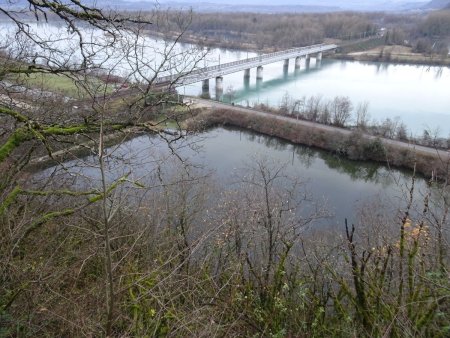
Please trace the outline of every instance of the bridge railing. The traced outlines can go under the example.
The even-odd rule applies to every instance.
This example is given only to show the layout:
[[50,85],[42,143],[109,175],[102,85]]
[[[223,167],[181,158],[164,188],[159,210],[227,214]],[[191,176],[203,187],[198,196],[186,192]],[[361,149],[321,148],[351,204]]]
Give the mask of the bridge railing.
[[[191,77],[195,77],[200,75],[204,75],[212,71],[221,70],[226,70],[230,68],[244,64],[251,64],[254,62],[261,62],[266,60],[275,58],[279,56],[285,55],[287,57],[291,54],[298,53],[307,50],[313,53],[334,48],[338,46],[334,45],[317,44],[311,46],[295,48],[290,49],[272,53],[264,54],[254,57],[231,62],[203,68],[195,71],[173,75],[169,75],[161,77],[156,80],[156,83],[170,82],[176,79],[181,78],[186,76]],[[327,47],[331,47],[322,49],[321,47]]]

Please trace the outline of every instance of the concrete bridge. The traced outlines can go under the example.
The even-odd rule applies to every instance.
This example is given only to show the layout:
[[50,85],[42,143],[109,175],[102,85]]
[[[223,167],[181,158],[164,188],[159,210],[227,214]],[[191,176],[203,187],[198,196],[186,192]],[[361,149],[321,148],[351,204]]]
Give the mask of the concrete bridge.
[[263,54],[256,57],[241,60],[198,69],[191,72],[165,76],[157,78],[155,84],[162,87],[167,86],[173,86],[177,87],[203,81],[202,88],[204,93],[209,93],[209,79],[216,78],[216,91],[223,91],[223,76],[229,74],[241,71],[244,71],[244,81],[248,81],[250,77],[250,68],[256,68],[256,76],[257,80],[262,80],[263,76],[263,66],[267,64],[278,62],[284,60],[284,71],[288,70],[290,58],[295,59],[295,69],[300,68],[301,59],[304,58],[307,66],[309,65],[311,55],[315,55],[317,61],[321,61],[323,52],[330,51],[339,47],[333,44],[320,44],[310,46],[291,49],[267,54]]

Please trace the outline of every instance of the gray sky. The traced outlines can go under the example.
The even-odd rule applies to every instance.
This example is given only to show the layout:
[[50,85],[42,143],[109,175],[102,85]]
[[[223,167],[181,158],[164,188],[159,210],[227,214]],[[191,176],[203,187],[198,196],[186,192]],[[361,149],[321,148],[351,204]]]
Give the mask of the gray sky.
[[[242,4],[265,5],[300,5],[321,6],[319,5],[327,6],[339,4],[345,4],[349,6],[355,5],[378,4],[401,3],[422,3],[429,2],[426,0],[280,0],[269,2],[266,0],[159,0],[160,3],[177,2],[198,3],[211,2],[223,4]],[[149,2],[155,2],[152,0],[142,0]],[[133,1],[143,1],[141,0],[130,0]]]

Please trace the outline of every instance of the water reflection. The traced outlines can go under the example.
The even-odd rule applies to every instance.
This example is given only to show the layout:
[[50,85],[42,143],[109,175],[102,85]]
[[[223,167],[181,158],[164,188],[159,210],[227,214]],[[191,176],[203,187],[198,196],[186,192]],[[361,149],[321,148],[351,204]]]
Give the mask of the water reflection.
[[[348,96],[355,107],[361,102],[368,101],[370,118],[379,123],[387,118],[391,119],[398,116],[407,126],[408,132],[420,137],[426,127],[434,129],[440,125],[442,137],[447,137],[450,132],[450,96],[447,91],[450,86],[450,68],[444,67],[398,64],[381,62],[360,62],[323,59],[319,66],[312,57],[310,68],[306,60],[302,60],[300,69],[291,66],[287,72],[283,72],[283,62],[275,63],[264,66],[264,82],[257,81],[253,68],[251,77],[243,82],[243,72],[228,75],[224,76],[224,87],[232,86],[235,92],[233,102],[244,105],[248,102],[255,103],[264,103],[277,108],[286,92],[295,101],[303,97],[322,96],[324,100],[331,100],[338,96]],[[201,91],[201,84],[196,84],[185,91],[189,95],[198,95]]]
[[435,69],[435,79],[438,79],[442,77],[443,73],[444,67],[437,67],[439,68]]
[[385,186],[393,183],[392,178],[384,167],[378,164],[367,162],[355,161],[351,161],[345,160],[340,157],[336,155],[326,154],[321,154],[320,157],[329,168],[348,175],[353,181],[360,180],[366,182],[370,182],[378,184],[382,184]]
[[[295,82],[301,79],[312,75],[316,72],[320,71],[322,66],[321,61],[313,67],[306,69],[295,69],[293,73],[289,73],[289,67],[284,67],[282,75],[277,77],[270,80],[257,79],[255,85],[250,85],[250,79],[244,77],[244,87],[240,90],[235,90],[232,101],[241,104],[245,100],[252,94],[259,94],[261,90],[273,90],[273,88],[279,87],[284,85],[288,83]],[[226,98],[225,96],[225,102],[230,102]]]
[[[296,154],[298,159],[302,164],[306,168],[310,168],[314,160],[316,155],[316,151],[311,148],[307,147],[298,147],[294,146],[292,147],[293,151],[293,154]],[[292,164],[294,164],[293,160]],[[294,156],[293,159],[294,160]]]
[[[288,151],[292,151],[293,157],[292,165],[298,163],[303,167],[310,168],[316,159],[321,159],[328,169],[344,174],[354,181],[359,180],[365,182],[370,182],[386,186],[392,184],[393,180],[385,166],[374,162],[362,161],[351,161],[341,156],[317,149],[300,145],[294,145],[288,142],[278,138],[254,133],[243,130],[235,129],[239,131],[240,135],[244,134],[248,141],[258,143],[278,152]],[[405,176],[411,175],[406,171],[395,170]]]
[[[285,174],[294,179],[303,182],[308,182],[306,188],[315,200],[327,200],[327,205],[335,219],[333,224],[341,224],[345,218],[353,219],[355,205],[378,195],[391,203],[393,208],[403,206],[405,188],[411,180],[411,175],[408,171],[390,170],[380,164],[348,160],[322,151],[299,145],[295,145],[277,138],[254,133],[246,130],[217,128],[204,133],[192,139],[181,140],[172,144],[181,158],[203,175],[213,172],[213,180],[224,189],[235,189],[232,183],[237,181],[236,174],[249,163],[259,158],[266,158],[276,164],[285,166]],[[125,142],[115,150],[115,155],[109,163],[108,180],[112,181],[129,172],[143,184],[155,175],[156,170],[173,170],[173,164],[179,160],[170,152],[165,143],[155,136],[143,135]],[[65,163],[61,175],[78,178],[74,185],[94,187],[99,185],[99,171],[95,167],[96,159],[91,157]],[[38,181],[52,174],[58,167],[52,167],[35,176]],[[418,191],[426,187],[425,180],[418,178],[415,183]],[[197,148],[186,146],[194,143]],[[202,151],[198,151],[200,145]]]

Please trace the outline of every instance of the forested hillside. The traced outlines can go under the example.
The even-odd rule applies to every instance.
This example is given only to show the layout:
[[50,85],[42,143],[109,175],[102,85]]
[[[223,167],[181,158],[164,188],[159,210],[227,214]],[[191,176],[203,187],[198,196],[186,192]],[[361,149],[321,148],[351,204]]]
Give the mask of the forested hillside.
[[[383,38],[382,43],[387,45],[394,44],[409,46],[416,50],[439,53],[447,50],[450,43],[450,11],[443,10],[425,14],[412,14],[360,13],[348,12],[317,14],[291,14],[223,13],[219,15],[214,13],[194,13],[191,24],[185,34],[185,38],[190,36],[211,45],[258,50],[271,49],[283,49],[320,43],[327,39],[338,41],[358,40],[370,37]],[[176,22],[178,13],[169,11],[168,16],[170,22]]]

